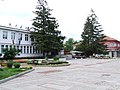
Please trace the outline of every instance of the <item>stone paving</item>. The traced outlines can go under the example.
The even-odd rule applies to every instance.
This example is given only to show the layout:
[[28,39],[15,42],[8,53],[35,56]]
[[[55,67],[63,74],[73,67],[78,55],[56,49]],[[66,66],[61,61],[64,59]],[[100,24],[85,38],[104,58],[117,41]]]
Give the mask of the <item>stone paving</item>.
[[68,60],[71,64],[70,66],[58,67],[35,67],[34,66],[35,70],[31,72],[19,77],[1,84],[0,85],[0,90],[38,90],[120,90],[120,59],[76,59],[72,60]]

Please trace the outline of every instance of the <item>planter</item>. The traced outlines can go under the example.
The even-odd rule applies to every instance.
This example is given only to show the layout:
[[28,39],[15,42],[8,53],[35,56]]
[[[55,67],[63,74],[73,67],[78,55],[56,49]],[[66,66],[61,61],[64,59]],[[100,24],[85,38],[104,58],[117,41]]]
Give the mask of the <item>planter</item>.
[[8,63],[2,62],[0,63],[1,67],[6,67],[8,65],[6,64]]

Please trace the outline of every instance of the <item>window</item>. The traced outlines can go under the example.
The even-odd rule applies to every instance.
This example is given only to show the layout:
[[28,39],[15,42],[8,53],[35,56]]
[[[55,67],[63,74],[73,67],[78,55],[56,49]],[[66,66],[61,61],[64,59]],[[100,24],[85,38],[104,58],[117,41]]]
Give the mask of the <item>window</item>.
[[10,48],[12,48],[12,45],[10,45]]
[[28,34],[25,34],[25,41],[28,41]]
[[15,44],[13,47],[14,48],[16,48]]
[[33,45],[33,55],[35,53],[35,49]]
[[24,46],[24,53],[26,53],[26,46]]
[[29,46],[27,46],[27,53],[29,53]]
[[1,52],[3,52],[4,46],[5,45],[1,45]]
[[22,34],[20,32],[18,35],[18,40],[22,40]]
[[7,39],[8,33],[7,31],[3,31],[3,39]]
[[36,49],[36,53],[38,54],[39,52],[40,51]]
[[38,53],[41,53],[41,50],[38,50]]
[[118,47],[120,47],[120,44],[118,44]]
[[22,34],[20,34],[20,40],[22,40]]
[[19,50],[19,46],[17,46],[17,50]]
[[114,42],[114,46],[117,46],[116,42],[115,44]]
[[108,46],[112,47],[116,46],[116,43],[112,43]]
[[11,39],[14,40],[15,40],[15,32],[11,32]]
[[5,48],[8,48],[8,45],[6,45]]
[[32,46],[30,46],[30,53],[32,53]]
[[22,45],[21,48],[21,53],[23,53],[22,50]]

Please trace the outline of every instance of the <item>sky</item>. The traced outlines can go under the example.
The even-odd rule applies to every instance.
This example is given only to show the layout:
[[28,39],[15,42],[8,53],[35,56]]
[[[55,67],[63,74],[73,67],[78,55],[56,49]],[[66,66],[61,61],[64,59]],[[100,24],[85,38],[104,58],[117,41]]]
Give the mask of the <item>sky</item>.
[[[53,17],[54,17],[58,20],[59,26],[59,28],[58,28],[62,33],[63,36],[66,36],[66,41],[68,38],[72,38],[75,40],[81,40],[81,34],[83,31],[84,25],[87,17],[90,13],[91,7],[95,12],[95,13],[98,17],[99,22],[102,26],[104,31],[103,33],[106,35],[116,39],[120,41],[120,12],[119,8],[120,8],[119,2],[120,2],[119,0],[47,0],[49,8],[54,10],[51,12]],[[31,27],[32,21],[32,20],[35,16],[33,12],[34,11],[37,4],[37,0],[0,0],[0,25],[7,26],[9,26],[9,23],[11,23],[11,26],[14,27],[17,25],[18,29],[22,24],[22,28],[29,27]]]

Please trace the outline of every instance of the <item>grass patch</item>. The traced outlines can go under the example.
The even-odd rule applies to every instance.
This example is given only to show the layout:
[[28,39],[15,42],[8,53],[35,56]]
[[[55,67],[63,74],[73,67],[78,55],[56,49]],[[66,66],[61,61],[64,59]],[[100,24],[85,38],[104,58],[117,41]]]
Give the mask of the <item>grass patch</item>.
[[30,68],[3,68],[3,70],[0,70],[0,80],[4,79],[8,77],[12,76],[25,71],[28,70],[32,69]]

